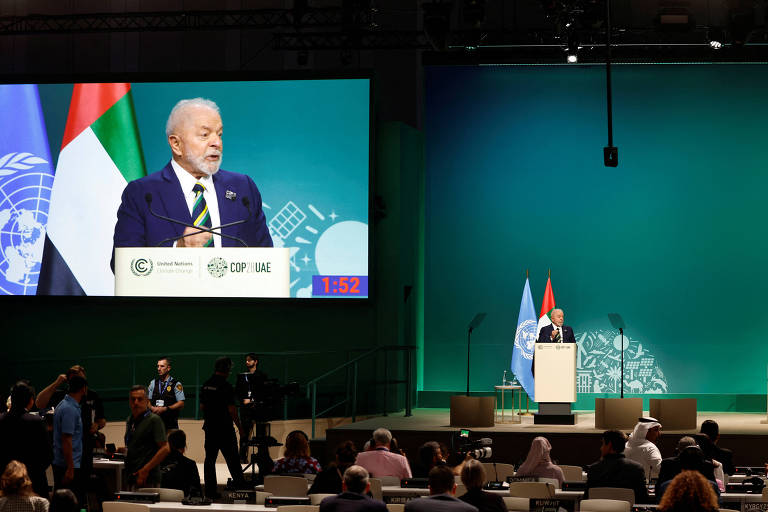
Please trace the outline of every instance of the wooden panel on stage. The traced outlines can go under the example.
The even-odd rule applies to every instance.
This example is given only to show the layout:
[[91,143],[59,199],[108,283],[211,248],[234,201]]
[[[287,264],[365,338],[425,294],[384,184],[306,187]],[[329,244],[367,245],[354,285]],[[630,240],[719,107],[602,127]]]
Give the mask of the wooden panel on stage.
[[595,428],[604,430],[617,429],[632,429],[642,415],[643,398],[595,398]]
[[650,415],[658,420],[664,430],[685,430],[697,428],[697,400],[694,398],[665,399],[649,398],[649,411]]
[[485,396],[475,397],[469,396],[457,395],[451,396],[450,407],[450,425],[453,427],[494,427],[495,396]]

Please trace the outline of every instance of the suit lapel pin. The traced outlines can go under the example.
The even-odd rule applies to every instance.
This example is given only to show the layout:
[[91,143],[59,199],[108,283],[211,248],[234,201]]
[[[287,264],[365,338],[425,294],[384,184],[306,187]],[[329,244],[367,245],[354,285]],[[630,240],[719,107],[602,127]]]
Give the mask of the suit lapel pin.
[[236,199],[237,195],[234,191],[228,190],[226,190],[225,195],[226,199],[233,201]]

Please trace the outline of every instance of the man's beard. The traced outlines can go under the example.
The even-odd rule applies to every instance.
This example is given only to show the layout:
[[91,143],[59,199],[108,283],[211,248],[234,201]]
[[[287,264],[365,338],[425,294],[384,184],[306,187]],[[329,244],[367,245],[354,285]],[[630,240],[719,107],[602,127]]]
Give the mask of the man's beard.
[[[198,172],[211,176],[218,172],[221,164],[222,156],[222,152],[214,152],[207,155],[200,156],[190,160],[190,162]],[[216,160],[211,162],[206,160],[206,156],[217,155],[220,157]]]

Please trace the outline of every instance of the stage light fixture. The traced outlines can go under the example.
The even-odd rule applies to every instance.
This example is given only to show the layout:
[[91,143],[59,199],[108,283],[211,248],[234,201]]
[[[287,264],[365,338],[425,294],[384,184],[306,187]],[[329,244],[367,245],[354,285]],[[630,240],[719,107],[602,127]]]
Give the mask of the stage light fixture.
[[712,49],[713,49],[717,50],[722,48],[722,43],[719,41],[713,40],[709,42],[709,43]]
[[567,63],[573,64],[578,62],[578,58],[576,54],[570,54],[570,52],[567,56]]

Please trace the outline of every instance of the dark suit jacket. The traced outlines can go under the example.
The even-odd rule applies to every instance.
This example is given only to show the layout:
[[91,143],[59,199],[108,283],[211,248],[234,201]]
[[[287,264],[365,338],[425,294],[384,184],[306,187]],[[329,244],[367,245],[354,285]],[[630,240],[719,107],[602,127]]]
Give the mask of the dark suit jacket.
[[196,463],[175,449],[171,449],[170,453],[161,464],[161,487],[165,488],[178,489],[184,491],[185,496],[202,496],[202,491],[200,478]]
[[438,494],[430,496],[418,498],[410,501],[405,504],[405,512],[478,512],[477,507],[464,502],[448,494]]
[[[611,487],[632,489],[635,494],[635,503],[642,504],[650,504],[646,486],[644,469],[640,464],[627,458],[623,454],[615,454],[611,453],[589,466],[587,470],[587,490],[594,487]],[[589,497],[586,491],[585,498]]]
[[479,512],[506,512],[507,508],[502,497],[495,494],[483,491],[482,489],[477,488],[468,490],[465,494],[459,497],[460,500],[470,504],[478,508]]
[[[657,481],[660,484],[671,480],[682,471],[681,463],[679,457],[676,456],[663,459],[661,464]],[[714,467],[710,462],[705,462],[705,467],[698,469],[707,480],[715,481]]]
[[361,494],[350,492],[344,492],[336,496],[328,497],[322,500],[319,509],[320,512],[387,512],[386,505],[382,502]]
[[723,465],[723,471],[727,474],[732,476],[735,472],[735,468],[732,460],[733,458],[733,453],[731,450],[718,447],[706,434],[696,434],[695,438],[706,458],[716,460]]
[[8,413],[0,415],[0,467],[4,468],[12,460],[18,460],[26,465],[35,493],[44,497],[48,497],[48,484],[45,472],[52,460],[52,450],[44,420],[39,416],[28,414],[17,416]]
[[[552,333],[554,328],[553,324],[543,327],[540,332],[539,337],[537,341],[539,343],[548,343],[552,342],[550,337]],[[561,332],[563,343],[576,343],[575,337],[571,326],[563,325]]]
[[[150,212],[146,200],[147,193],[152,195],[151,207],[154,212],[189,224],[193,222],[179,182],[169,162],[162,170],[128,183],[122,194],[122,201],[118,211],[114,234],[113,247],[151,247],[168,238],[182,236],[185,226],[154,217]],[[273,243],[267,227],[260,193],[252,179],[248,175],[220,170],[213,177],[221,225],[248,218],[246,223],[222,229],[221,233],[242,239],[250,247],[272,247]],[[221,247],[241,247],[240,242],[222,237]],[[236,195],[232,200],[227,198],[228,190]],[[249,208],[243,204],[243,198],[248,198]],[[173,246],[173,240],[162,245]],[[114,253],[111,265],[114,270]]]

